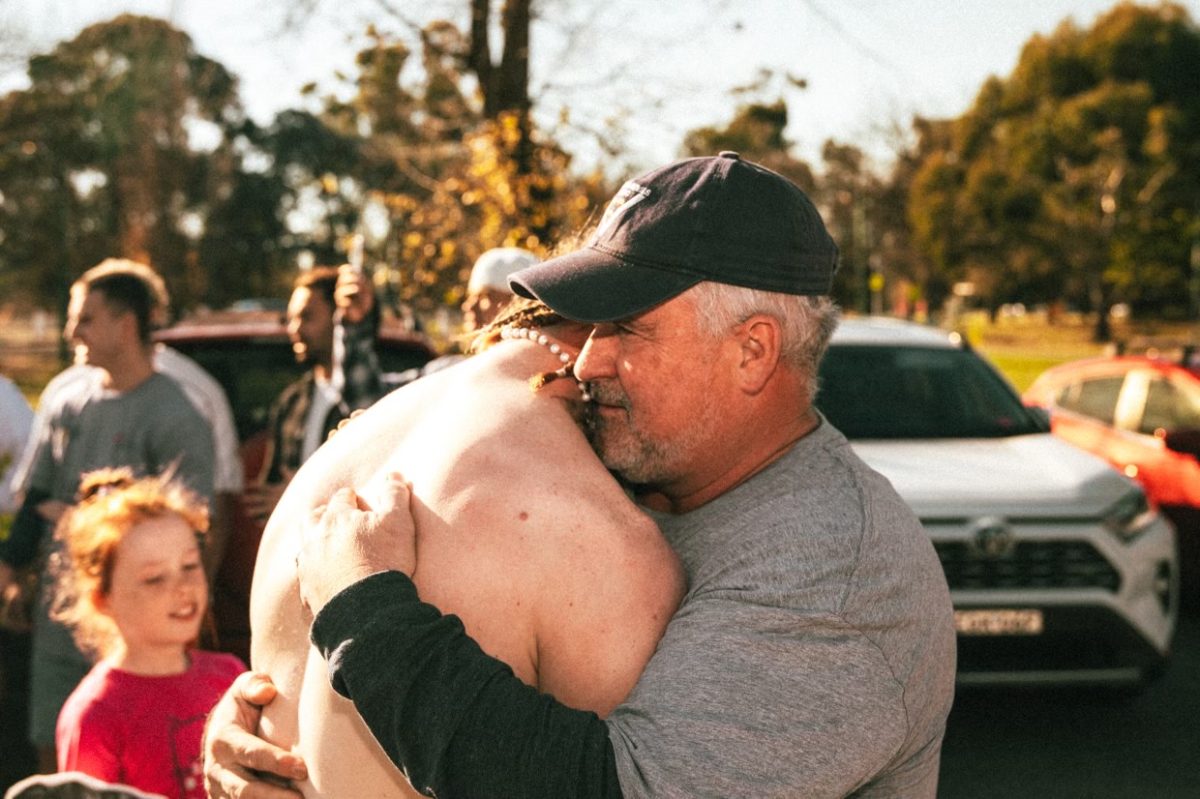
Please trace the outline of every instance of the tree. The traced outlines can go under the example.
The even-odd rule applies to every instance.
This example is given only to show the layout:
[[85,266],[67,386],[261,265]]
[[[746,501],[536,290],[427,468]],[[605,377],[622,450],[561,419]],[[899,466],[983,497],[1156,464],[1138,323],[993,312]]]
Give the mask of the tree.
[[788,109],[783,99],[768,103],[755,102],[740,106],[731,121],[724,128],[706,127],[687,132],[681,148],[685,157],[713,155],[723,150],[735,151],[745,158],[761,164],[787,177],[812,196],[816,190],[816,178],[810,165],[790,154],[792,143],[783,135],[788,122]]
[[819,194],[825,213],[826,224],[839,247],[840,268],[835,277],[835,296],[846,306],[864,313],[882,311],[883,265],[878,252],[879,232],[878,216],[882,208],[883,185],[869,169],[864,152],[858,147],[829,140],[823,144]]
[[[359,53],[348,99],[327,96],[319,124],[353,146],[357,159],[301,178],[305,181],[354,185],[360,198],[342,219],[331,219],[337,237],[366,228],[359,214],[365,205],[373,208],[382,233],[368,237],[368,260],[385,268],[381,274],[393,297],[429,310],[441,304],[458,305],[473,261],[483,250],[497,246],[521,246],[543,254],[583,225],[589,211],[605,193],[600,177],[577,178],[569,172],[570,156],[535,128],[528,112],[528,97],[509,83],[509,89],[493,89],[505,100],[473,98],[463,87],[472,83],[465,67],[472,63],[497,80],[481,63],[471,41],[447,21],[435,21],[420,31],[421,51],[415,54],[404,41],[371,27],[365,48]],[[418,55],[422,63],[416,79],[405,81],[406,65]],[[490,117],[487,108],[514,105],[526,107],[503,108]]]
[[243,120],[234,79],[221,65],[196,53],[188,37],[161,20],[128,15],[86,29],[74,39],[29,60],[30,88],[0,98],[0,185],[4,185],[0,214],[0,260],[5,288],[22,291],[36,303],[63,302],[61,292],[81,271],[107,256],[125,256],[150,262],[165,275],[179,304],[186,306],[205,299],[213,287],[197,252],[208,220],[237,170],[238,158],[231,143]]
[[1089,30],[1065,21],[1051,36],[1036,36],[1027,43],[1012,76],[988,80],[965,116],[948,123],[949,136],[929,147],[916,171],[910,197],[916,244],[935,268],[950,279],[969,277],[981,287],[989,302],[1066,300],[1097,312],[1097,339],[1105,339],[1108,310],[1115,301],[1129,302],[1137,312],[1198,313],[1187,305],[1191,252],[1200,235],[1200,208],[1194,191],[1200,177],[1200,30],[1181,6],[1170,3],[1148,8],[1124,2],[1100,17]]
[[723,150],[736,150],[741,156],[774,170],[793,181],[822,209],[824,220],[839,249],[839,266],[832,293],[841,304],[863,311],[882,310],[882,288],[877,284],[892,267],[908,238],[899,232],[904,228],[903,214],[878,178],[874,175],[861,148],[828,140],[822,147],[822,171],[818,176],[808,163],[791,155],[792,143],[783,135],[788,122],[788,108],[782,99],[769,103],[753,102],[741,106],[725,127],[706,126],[686,133],[681,150],[685,156],[711,155]]

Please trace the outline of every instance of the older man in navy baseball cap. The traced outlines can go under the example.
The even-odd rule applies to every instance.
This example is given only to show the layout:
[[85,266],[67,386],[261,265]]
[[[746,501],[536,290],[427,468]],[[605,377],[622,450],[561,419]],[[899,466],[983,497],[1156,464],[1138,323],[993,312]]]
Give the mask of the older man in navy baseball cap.
[[[521,683],[469,639],[461,625],[421,601],[406,574],[414,570],[415,533],[403,493],[387,513],[323,520],[308,532],[344,548],[359,573],[319,569],[301,577],[302,593],[331,597],[317,612],[310,638],[328,661],[333,688],[350,699],[393,762],[428,796],[935,797],[942,740],[954,690],[955,636],[949,593],[939,561],[919,521],[884,478],[870,469],[813,406],[818,365],[838,317],[829,293],[838,253],[812,202],[784,177],[729,153],[672,163],[626,183],[583,249],[518,272],[509,281],[516,292],[539,299],[564,316],[594,324],[573,371],[589,388],[588,425],[593,448],[651,513],[684,565],[689,589],[631,694],[605,718],[571,709]],[[553,442],[538,441],[543,457],[553,457]],[[527,516],[531,536],[539,534],[537,517]],[[522,497],[507,512],[524,512]]]

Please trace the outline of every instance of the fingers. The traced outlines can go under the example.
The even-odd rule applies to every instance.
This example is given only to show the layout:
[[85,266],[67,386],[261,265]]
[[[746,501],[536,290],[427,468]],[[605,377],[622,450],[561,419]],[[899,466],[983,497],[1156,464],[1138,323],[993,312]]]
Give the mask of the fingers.
[[238,677],[234,684],[238,690],[237,696],[239,700],[260,707],[271,702],[277,694],[277,690],[269,675],[261,672],[248,671]]
[[335,304],[346,316],[347,321],[354,323],[361,322],[372,309],[375,301],[373,290],[368,279],[362,270],[348,264],[340,267],[338,281],[335,288]]
[[241,770],[224,769],[219,767],[211,767],[205,773],[205,787],[208,799],[303,799],[303,795],[298,791],[276,785]]
[[335,516],[346,513],[348,511],[360,509],[360,499],[354,489],[344,486],[333,493],[323,510],[322,516],[333,514]]
[[204,776],[209,798],[229,797],[233,799],[294,799],[299,793],[287,787],[287,781],[308,779],[305,764],[299,756],[257,737],[253,732],[258,728],[262,706],[275,698],[276,690],[269,677],[263,673],[247,672],[239,676],[214,708],[205,731],[204,750]]
[[378,517],[385,518],[397,513],[410,514],[411,484],[399,472],[391,472],[387,477],[377,513]]
[[331,598],[351,585],[379,572],[396,570],[411,575],[415,568],[415,525],[410,508],[411,490],[402,476],[392,473],[378,489],[372,488],[372,501],[368,502],[351,488],[345,487],[335,490],[325,505],[312,510],[302,531],[295,564],[301,602],[315,617]]
[[237,727],[229,726],[217,731],[211,745],[213,770],[226,771],[245,780],[253,771],[265,775],[274,775],[277,779],[302,781],[307,778],[307,771],[303,760],[300,756],[281,748]]

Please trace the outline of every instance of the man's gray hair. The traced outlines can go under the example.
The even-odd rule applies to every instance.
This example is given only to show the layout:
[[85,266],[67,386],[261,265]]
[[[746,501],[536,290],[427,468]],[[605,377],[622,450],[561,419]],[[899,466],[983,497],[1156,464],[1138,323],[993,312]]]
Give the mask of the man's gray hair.
[[818,386],[817,374],[819,365],[839,318],[839,309],[829,296],[807,296],[765,291],[704,280],[686,292],[695,303],[700,331],[716,336],[725,334],[736,325],[759,313],[771,316],[781,323],[783,331],[782,360],[806,376],[810,401],[815,397]]

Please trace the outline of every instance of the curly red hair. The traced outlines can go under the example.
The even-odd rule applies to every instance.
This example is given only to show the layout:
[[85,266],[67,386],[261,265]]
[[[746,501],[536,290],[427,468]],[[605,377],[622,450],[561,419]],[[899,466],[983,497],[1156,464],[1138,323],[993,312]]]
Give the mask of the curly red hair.
[[57,586],[53,608],[53,617],[72,627],[77,642],[84,651],[98,655],[106,654],[117,640],[117,630],[109,617],[97,608],[96,599],[109,593],[119,545],[128,533],[142,522],[172,514],[179,516],[195,531],[201,546],[209,525],[208,504],[168,474],[137,478],[129,468],[99,469],[84,475],[79,490],[79,502],[60,519],[54,535],[63,544],[62,561],[54,565]]

